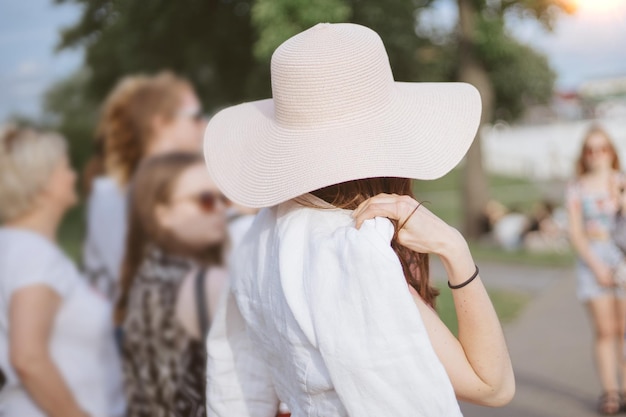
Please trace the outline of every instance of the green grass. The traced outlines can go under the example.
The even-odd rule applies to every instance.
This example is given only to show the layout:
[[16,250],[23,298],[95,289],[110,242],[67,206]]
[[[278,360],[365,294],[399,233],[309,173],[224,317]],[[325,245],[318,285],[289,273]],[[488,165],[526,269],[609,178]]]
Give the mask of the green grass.
[[[445,176],[437,180],[431,181],[414,181],[413,188],[415,195],[420,201],[424,201],[427,208],[451,225],[457,228],[461,227],[462,205],[460,189],[462,169],[455,169]],[[534,204],[540,201],[546,197],[546,193],[541,184],[526,179],[496,175],[488,175],[491,198],[502,203],[508,207],[514,207],[526,213],[530,212]],[[470,246],[476,261],[487,261],[503,263],[523,264],[548,267],[560,267],[572,265],[574,260],[573,252],[559,253],[532,253],[521,250],[512,252],[471,241]]]
[[[499,318],[501,323],[505,324],[510,322],[516,318],[531,297],[529,294],[518,292],[499,290],[488,290],[489,295]],[[445,286],[440,286],[441,293],[437,299],[437,310],[441,319],[455,335],[458,335],[458,324],[451,290]]]
[[520,264],[539,267],[552,267],[559,268],[572,266],[575,261],[575,256],[573,251],[569,250],[563,253],[549,252],[541,253],[522,250],[514,251],[508,251],[495,247],[474,242],[470,242],[470,249],[475,260],[479,262],[483,261],[508,264]]
[[[413,188],[416,197],[421,201],[425,201],[428,208],[448,223],[456,227],[461,226],[462,206],[461,196],[460,192],[462,169],[455,169],[445,176],[439,179],[431,181],[414,181]],[[545,196],[539,185],[535,182],[526,179],[499,175],[489,175],[488,180],[491,198],[502,203],[508,207],[514,207],[525,212],[529,211],[535,203],[541,201]]]

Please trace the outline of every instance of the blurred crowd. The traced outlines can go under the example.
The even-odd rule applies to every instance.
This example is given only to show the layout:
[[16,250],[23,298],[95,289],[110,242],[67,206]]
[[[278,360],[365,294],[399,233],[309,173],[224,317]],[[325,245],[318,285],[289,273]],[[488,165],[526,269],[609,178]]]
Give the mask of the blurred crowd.
[[528,213],[514,206],[508,207],[497,200],[490,200],[485,207],[482,214],[481,227],[482,234],[481,241],[486,244],[496,246],[508,251],[524,250],[529,252],[548,253],[563,253],[568,251],[570,247],[568,239],[567,215],[566,208],[557,206],[553,202],[546,200],[535,202]]
[[256,211],[230,204],[209,177],[201,154],[203,134],[207,122],[193,86],[186,80],[166,71],[153,76],[135,75],[122,79],[106,98],[97,127],[94,156],[85,169],[82,185],[87,198],[86,223],[81,271],[67,256],[56,242],[56,231],[67,210],[79,202],[75,189],[77,175],[69,163],[67,145],[61,136],[25,128],[8,127],[0,140],[0,274],[0,415],[13,416],[205,416],[205,338],[227,278],[226,265],[231,248],[242,238]]

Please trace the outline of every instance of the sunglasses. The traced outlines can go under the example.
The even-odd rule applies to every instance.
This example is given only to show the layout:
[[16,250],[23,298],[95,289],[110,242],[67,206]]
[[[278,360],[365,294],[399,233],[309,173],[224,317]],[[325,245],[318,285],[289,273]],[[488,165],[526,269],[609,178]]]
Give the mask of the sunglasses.
[[216,208],[219,201],[225,206],[229,206],[230,202],[224,195],[220,193],[216,193],[209,191],[204,191],[202,192],[175,200],[174,202],[186,200],[190,200],[195,202],[202,211],[208,213],[213,212]]
[[608,153],[610,151],[610,147],[606,145],[602,146],[596,146],[598,147],[586,146],[584,147],[584,151],[585,155],[599,155]]
[[186,117],[191,119],[197,122],[199,122],[205,119],[205,117],[203,113],[202,108],[198,107],[194,107],[190,108],[184,108],[179,111],[178,114],[179,117]]

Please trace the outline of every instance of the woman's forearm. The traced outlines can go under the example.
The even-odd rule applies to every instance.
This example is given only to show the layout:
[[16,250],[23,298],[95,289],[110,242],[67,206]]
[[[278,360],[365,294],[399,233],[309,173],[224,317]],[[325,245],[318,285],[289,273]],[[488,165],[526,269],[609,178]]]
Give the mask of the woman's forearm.
[[598,258],[590,249],[589,244],[586,238],[576,233],[570,233],[570,241],[575,251],[578,255],[589,267],[593,269],[601,262]]
[[[479,276],[468,285],[452,291],[459,324],[459,340],[455,338],[436,315],[419,296],[415,299],[434,347],[447,372],[459,398],[486,405],[497,406],[506,405],[512,398],[515,391],[515,382],[511,363],[500,323],[481,280]],[[418,253],[430,253],[439,255],[447,271],[451,284],[458,285],[467,280],[476,270],[466,241],[460,233],[409,196],[380,194],[363,202],[354,212],[355,224],[358,229],[367,219],[384,216],[398,221],[400,225],[397,235],[398,243]]]
[[[512,366],[501,325],[485,288],[479,276],[473,281],[464,287],[452,290],[453,297],[457,315],[459,331],[458,338],[469,363],[478,377],[492,390],[488,395],[495,405],[507,402],[514,393],[515,385]],[[457,285],[467,280],[475,272],[475,265],[468,247],[465,241],[460,239],[454,241],[439,254],[447,272],[449,281],[453,285]]]
[[582,213],[579,206],[573,205],[568,208],[568,232],[570,241],[579,257],[592,269],[596,269],[602,266],[602,262],[593,252],[590,247],[585,231]]
[[24,357],[15,361],[14,366],[20,378],[21,382],[31,397],[46,414],[51,417],[87,417],[87,415],[80,407],[59,371],[50,358],[43,354],[36,357],[31,356],[28,358]]

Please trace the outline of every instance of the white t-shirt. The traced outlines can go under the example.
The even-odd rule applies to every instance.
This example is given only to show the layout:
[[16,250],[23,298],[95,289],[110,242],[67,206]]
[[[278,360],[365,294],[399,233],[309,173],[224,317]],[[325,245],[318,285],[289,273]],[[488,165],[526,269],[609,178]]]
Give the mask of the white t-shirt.
[[7,378],[6,386],[0,391],[0,415],[27,417],[44,417],[43,413],[31,399],[11,366],[9,358],[9,306],[12,295],[18,290],[31,285],[45,285],[57,292],[62,299],[62,304],[56,315],[48,348],[53,361],[81,407],[92,417],[120,416],[124,414],[125,403],[122,387],[121,365],[115,344],[111,317],[112,309],[109,301],[90,287],[80,275],[74,265],[57,246],[40,235],[23,229],[0,227],[0,366]]
[[116,299],[121,266],[125,250],[125,243],[127,231],[127,193],[110,177],[99,177],[94,180],[92,192],[88,200],[87,221],[87,233],[83,253],[83,262],[88,280],[112,301]]

